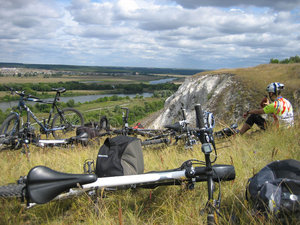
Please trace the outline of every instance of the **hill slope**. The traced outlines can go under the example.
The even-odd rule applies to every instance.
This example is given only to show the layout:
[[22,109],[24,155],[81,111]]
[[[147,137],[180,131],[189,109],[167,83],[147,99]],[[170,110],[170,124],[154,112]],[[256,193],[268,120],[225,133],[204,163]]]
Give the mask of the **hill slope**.
[[265,90],[267,85],[272,82],[280,82],[285,84],[285,89],[283,92],[283,96],[290,100],[293,105],[295,113],[299,112],[300,102],[300,64],[271,64],[267,65],[261,65],[251,68],[229,69],[223,69],[215,71],[204,72],[197,74],[190,78],[186,78],[185,82],[179,87],[178,91],[166,100],[164,110],[150,126],[158,128],[162,126],[183,119],[179,108],[184,107],[187,111],[187,117],[190,123],[195,124],[194,105],[201,103],[205,110],[213,112],[219,121],[226,121],[227,123],[238,122],[242,121],[242,113],[250,109],[257,108],[259,103],[262,98],[266,94]]

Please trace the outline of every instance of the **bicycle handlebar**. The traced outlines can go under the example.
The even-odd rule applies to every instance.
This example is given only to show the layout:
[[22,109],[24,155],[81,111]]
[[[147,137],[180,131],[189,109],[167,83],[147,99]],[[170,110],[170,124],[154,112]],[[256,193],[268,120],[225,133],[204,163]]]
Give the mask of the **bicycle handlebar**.
[[10,91],[12,95],[15,94],[20,95],[18,96],[25,97],[26,96],[24,91],[18,92],[20,91],[17,91],[12,88],[5,85],[3,86],[5,87]]
[[[25,94],[25,91],[17,91],[12,88],[5,85],[3,86],[5,87],[10,91],[12,95],[15,94],[16,94],[23,98],[23,100],[28,101],[38,102],[48,104],[53,104],[53,101],[49,101],[49,102],[41,100],[39,97],[34,96],[30,94]],[[66,90],[67,89],[60,87],[62,88],[53,88],[50,90],[55,91],[56,91],[59,96],[60,94],[65,92]]]
[[[41,100],[39,98],[30,94],[25,94],[25,91],[20,91],[20,92],[15,90],[12,88],[5,85],[3,86],[6,87],[11,93],[12,94],[14,93],[24,98],[24,97],[27,98],[23,100],[33,101],[36,101]],[[34,99],[36,100],[33,100]]]

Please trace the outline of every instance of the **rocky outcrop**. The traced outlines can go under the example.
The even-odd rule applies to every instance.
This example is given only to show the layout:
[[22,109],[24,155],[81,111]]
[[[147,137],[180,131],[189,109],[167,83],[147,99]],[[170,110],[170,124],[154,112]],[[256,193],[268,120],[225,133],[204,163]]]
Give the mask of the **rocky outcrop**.
[[195,115],[194,106],[197,104],[201,104],[204,111],[213,112],[216,120],[220,121],[235,122],[241,118],[244,108],[249,108],[249,103],[246,101],[242,101],[242,99],[247,97],[244,93],[242,86],[239,82],[234,79],[234,75],[230,74],[209,74],[202,76],[196,76],[188,78],[184,82],[175,93],[166,100],[164,109],[158,117],[153,122],[150,126],[153,128],[161,128],[167,124],[171,124],[182,119],[181,108],[186,108],[187,119],[192,126],[195,126]]

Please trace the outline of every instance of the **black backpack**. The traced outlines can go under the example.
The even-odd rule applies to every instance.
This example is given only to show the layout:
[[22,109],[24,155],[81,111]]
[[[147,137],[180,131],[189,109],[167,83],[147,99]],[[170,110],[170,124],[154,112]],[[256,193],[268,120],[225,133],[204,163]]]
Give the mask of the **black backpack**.
[[280,217],[281,215],[295,213],[298,215],[300,212],[300,203],[299,205],[300,197],[300,161],[289,159],[287,160],[275,161],[267,165],[251,178],[249,179],[246,192],[246,199],[252,202],[255,209],[263,213],[272,213]]
[[140,139],[133,137],[125,136],[117,136],[113,138],[107,138],[104,143],[100,148],[98,154],[96,164],[96,169],[95,173],[96,173],[98,177],[123,176],[121,175],[133,175],[140,174],[144,172],[144,164],[142,148]]

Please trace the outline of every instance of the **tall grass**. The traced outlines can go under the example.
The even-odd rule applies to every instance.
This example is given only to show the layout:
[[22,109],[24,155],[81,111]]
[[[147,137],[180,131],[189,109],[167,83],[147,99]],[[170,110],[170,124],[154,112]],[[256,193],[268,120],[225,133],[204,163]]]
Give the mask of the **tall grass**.
[[[0,224],[137,224],[206,224],[206,214],[199,213],[205,208],[207,197],[207,187],[205,182],[196,184],[194,190],[189,190],[184,186],[168,186],[152,189],[121,190],[113,192],[104,192],[105,197],[99,198],[95,201],[86,195],[62,201],[55,201],[27,210],[20,206],[20,202],[13,200],[0,200]],[[230,224],[230,218],[235,218],[241,224],[280,224],[280,221],[273,218],[266,219],[262,217],[254,215],[250,205],[245,200],[245,187],[249,178],[267,164],[275,160],[280,160],[292,158],[300,161],[300,143],[299,139],[300,133],[299,125],[291,129],[283,130],[247,133],[243,136],[236,136],[229,139],[224,143],[219,142],[218,147],[229,146],[218,151],[217,163],[232,164],[236,171],[236,179],[231,182],[224,182],[221,187],[222,197],[219,224]],[[86,148],[79,146],[64,148],[36,148],[31,145],[29,158],[17,151],[5,151],[0,153],[0,169],[1,173],[0,186],[15,181],[19,176],[27,174],[30,169],[37,165],[44,165],[58,171],[74,173],[82,173],[82,165],[85,159],[96,159],[97,151],[105,139],[101,139],[100,143],[95,143]],[[196,158],[200,160],[205,160],[199,144],[192,150],[185,149],[181,143],[177,145],[165,146],[152,148],[147,146],[144,150],[145,171],[162,170],[177,168],[186,160]],[[287,224],[296,224],[297,220],[290,220]]]

